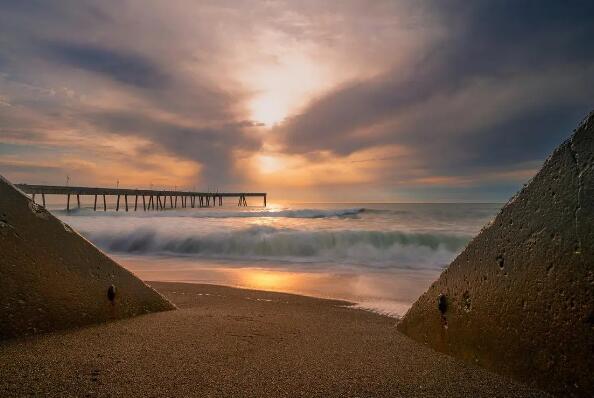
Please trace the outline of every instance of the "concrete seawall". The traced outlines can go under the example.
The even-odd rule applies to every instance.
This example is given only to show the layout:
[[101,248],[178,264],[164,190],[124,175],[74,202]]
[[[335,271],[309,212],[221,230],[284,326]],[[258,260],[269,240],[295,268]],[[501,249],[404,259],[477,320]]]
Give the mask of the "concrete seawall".
[[558,147],[531,182],[509,201],[492,223],[479,234],[416,302],[398,325],[398,329],[410,337],[435,349],[561,396],[594,396],[594,272],[594,112],[576,130],[571,138]]
[[127,270],[121,267],[81,236],[41,207],[32,202],[29,198],[0,176],[0,339],[58,330],[153,312],[174,309],[173,305]]

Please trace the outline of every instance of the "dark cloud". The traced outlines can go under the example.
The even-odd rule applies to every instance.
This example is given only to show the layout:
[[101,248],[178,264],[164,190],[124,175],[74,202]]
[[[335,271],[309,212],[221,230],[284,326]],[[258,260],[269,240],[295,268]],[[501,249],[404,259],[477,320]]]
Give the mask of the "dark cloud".
[[[468,161],[460,158],[459,168],[478,165],[482,167],[496,168],[500,166],[520,164],[524,162],[543,158],[550,150],[558,145],[567,138],[573,129],[585,114],[586,107],[562,102],[544,106],[494,122],[483,128],[477,133],[466,136],[456,142],[468,153],[472,153],[476,156]],[[456,163],[450,159],[448,163]]]
[[202,176],[204,183],[212,185],[222,186],[238,183],[243,176],[236,175],[233,169],[233,151],[237,149],[252,151],[259,149],[261,143],[245,134],[238,125],[227,125],[211,127],[188,127],[173,123],[164,122],[152,119],[145,114],[125,113],[98,113],[86,115],[86,120],[94,126],[107,132],[114,134],[144,138],[148,140],[153,144],[144,150],[151,151],[156,149],[174,154],[178,157],[198,162],[203,166]]
[[[506,1],[448,2],[434,2],[434,8],[449,33],[429,49],[410,75],[394,70],[375,78],[346,85],[313,103],[301,114],[291,119],[277,130],[287,151],[305,153],[325,150],[344,155],[367,148],[391,143],[406,146],[424,159],[433,173],[458,173],[468,167],[488,167],[504,163],[511,167],[522,162],[541,159],[568,134],[580,118],[594,105],[590,94],[594,89],[594,54],[592,42],[594,35],[594,2],[510,2]],[[464,119],[472,119],[477,112],[487,114],[484,121],[467,126]],[[466,107],[454,106],[453,99],[465,96]],[[507,104],[496,103],[499,95],[507,95],[510,99]],[[522,85],[517,83],[540,78],[536,83]]]
[[41,45],[45,51],[54,61],[101,74],[120,82],[143,88],[157,89],[166,87],[169,82],[167,75],[155,64],[147,58],[137,54],[110,49],[90,44],[83,44],[63,42],[46,42]]
[[[51,140],[58,157],[56,146],[74,145],[66,140],[76,137],[96,140],[99,145],[109,135],[128,136],[148,143],[141,150],[196,162],[201,165],[201,175],[195,177],[196,183],[220,186],[238,181],[233,156],[237,149],[250,150],[259,148],[260,143],[246,132],[253,125],[236,118],[232,109],[242,98],[240,94],[219,88],[218,82],[203,76],[196,62],[212,62],[212,54],[189,53],[179,50],[186,44],[181,40],[169,39],[185,28],[161,15],[152,15],[149,7],[110,1],[100,3],[66,0],[51,2],[4,2],[0,0],[3,10],[0,14],[0,95],[6,94],[13,106],[0,107],[0,142],[33,142],[41,144]],[[192,43],[197,48],[210,46],[209,37],[195,36]],[[93,159],[93,148],[86,147],[86,159]],[[72,131],[67,139],[59,131]],[[152,19],[155,25],[143,23]],[[130,159],[130,166],[138,162]],[[13,147],[8,153],[16,153]]]

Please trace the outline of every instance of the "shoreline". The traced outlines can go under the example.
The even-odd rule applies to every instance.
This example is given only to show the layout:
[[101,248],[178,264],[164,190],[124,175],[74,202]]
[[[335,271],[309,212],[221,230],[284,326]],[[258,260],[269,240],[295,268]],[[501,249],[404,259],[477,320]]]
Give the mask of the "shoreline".
[[247,397],[310,396],[314,397],[363,396],[394,396],[415,397],[456,396],[547,397],[545,393],[428,349],[398,332],[393,318],[346,306],[349,302],[291,294],[204,284],[173,283],[150,281],[149,284],[177,306],[177,310],[148,314],[124,320],[0,342],[0,396],[38,395],[55,396],[67,395],[101,397],[106,396],[234,396]]
[[340,272],[323,264],[318,269],[260,266],[260,262],[245,262],[241,265],[222,261],[187,258],[111,255],[122,265],[144,281],[153,281],[216,285],[237,288],[294,294],[324,299],[348,301],[367,310],[397,318],[403,316],[417,297],[425,291],[433,280],[440,274],[432,270],[406,270],[378,271],[365,273],[355,270],[344,270]]

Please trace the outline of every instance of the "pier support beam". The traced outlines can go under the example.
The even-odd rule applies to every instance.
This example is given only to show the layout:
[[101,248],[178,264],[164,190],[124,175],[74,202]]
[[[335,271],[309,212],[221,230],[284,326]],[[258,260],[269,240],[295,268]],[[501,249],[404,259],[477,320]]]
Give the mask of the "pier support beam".
[[173,209],[178,207],[178,200],[181,208],[223,207],[224,198],[238,198],[237,207],[248,207],[247,197],[262,198],[263,206],[267,207],[267,192],[220,192],[216,191],[205,192],[195,191],[127,189],[86,187],[52,186],[39,185],[17,184],[18,188],[22,190],[34,204],[41,194],[43,206],[46,206],[45,194],[67,195],[66,211],[70,211],[70,196],[75,195],[77,208],[82,210],[81,195],[93,196],[93,211],[98,211],[98,196],[103,196],[103,209],[107,212],[106,195],[113,196],[115,200],[114,209],[119,212],[121,196],[124,196],[124,204],[126,212],[132,211],[132,203],[128,203],[128,196],[134,195],[134,212],[139,211],[139,196],[142,196],[142,206],[144,211]]

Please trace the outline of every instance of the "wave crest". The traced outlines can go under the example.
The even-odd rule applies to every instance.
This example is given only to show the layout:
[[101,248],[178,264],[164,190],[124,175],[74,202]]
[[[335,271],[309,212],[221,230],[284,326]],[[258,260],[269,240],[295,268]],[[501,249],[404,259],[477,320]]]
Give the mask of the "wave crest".
[[354,217],[368,210],[364,208],[347,208],[345,209],[316,209],[274,210],[238,211],[226,211],[211,209],[195,209],[195,211],[181,210],[173,210],[142,212],[96,212],[89,209],[74,209],[67,212],[63,210],[54,211],[54,213],[67,216],[132,217],[173,217],[196,218],[322,218],[345,217]]
[[211,258],[282,260],[304,262],[330,262],[353,263],[374,266],[391,266],[408,268],[441,267],[449,262],[469,242],[470,236],[421,233],[410,233],[399,231],[361,231],[357,230],[311,231],[284,229],[267,226],[255,226],[239,230],[201,235],[166,232],[150,227],[144,227],[118,233],[92,232],[86,234],[89,239],[107,251],[132,254],[166,254]]

